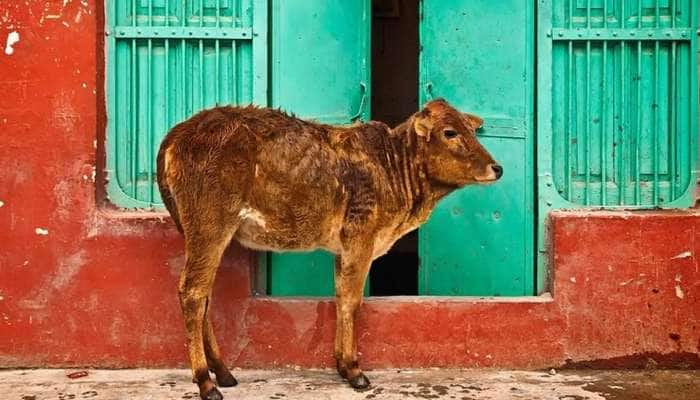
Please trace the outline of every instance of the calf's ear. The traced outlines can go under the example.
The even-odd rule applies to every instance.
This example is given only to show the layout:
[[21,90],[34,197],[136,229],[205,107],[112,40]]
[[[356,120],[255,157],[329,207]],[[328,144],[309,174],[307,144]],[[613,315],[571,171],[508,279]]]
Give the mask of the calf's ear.
[[463,113],[463,115],[468,124],[475,130],[476,130],[480,129],[483,125],[484,124],[484,120],[480,117],[476,115],[468,113]]
[[431,119],[429,110],[426,109],[418,113],[414,116],[413,126],[418,136],[425,137],[426,141],[430,141],[430,133],[433,127],[433,123]]

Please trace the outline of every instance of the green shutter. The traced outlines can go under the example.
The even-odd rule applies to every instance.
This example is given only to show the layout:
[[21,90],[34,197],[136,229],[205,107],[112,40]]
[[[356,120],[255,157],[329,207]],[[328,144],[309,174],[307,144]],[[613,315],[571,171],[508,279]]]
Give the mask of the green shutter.
[[534,165],[533,153],[534,43],[534,1],[506,0],[497,1],[477,0],[423,0],[421,24],[420,97],[421,103],[436,97],[444,97],[459,109],[482,116],[486,122],[479,134],[481,142],[504,168],[503,178],[495,184],[484,186],[469,186],[452,194],[442,201],[419,232],[419,295],[530,295],[534,293],[534,219],[533,215]]
[[[352,1],[298,0],[272,0],[271,14],[272,78],[271,93],[272,105],[294,113],[298,116],[332,124],[348,124],[357,119],[368,119],[370,107],[369,103],[370,37],[370,0]],[[334,292],[334,256],[321,251],[309,253],[272,253],[267,255],[268,271],[268,293],[277,296],[332,296]]]
[[107,150],[108,196],[115,205],[128,208],[161,207],[155,176],[155,157],[160,141],[172,126],[199,111],[216,105],[253,103],[267,105],[267,0],[205,0],[193,1],[161,0],[116,0],[107,2],[107,45],[106,70],[108,119]]
[[[686,207],[692,204],[694,183],[697,176],[698,133],[697,118],[697,0],[545,0],[540,2],[539,110],[538,161],[540,203],[540,251],[546,260],[544,221],[549,211],[558,208],[594,207],[614,208]],[[540,263],[539,287],[544,288],[544,263]]]

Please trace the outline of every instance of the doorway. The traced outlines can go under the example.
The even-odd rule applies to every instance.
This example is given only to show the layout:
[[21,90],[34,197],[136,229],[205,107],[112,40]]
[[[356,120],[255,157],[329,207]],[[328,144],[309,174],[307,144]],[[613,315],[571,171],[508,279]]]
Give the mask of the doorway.
[[[386,123],[392,127],[402,122],[419,109],[418,91],[419,81],[419,0],[373,0],[372,33],[372,101],[371,118]],[[414,230],[399,240],[387,254],[374,261],[369,276],[369,292],[373,296],[418,295],[418,270],[419,266],[418,245],[418,231]]]

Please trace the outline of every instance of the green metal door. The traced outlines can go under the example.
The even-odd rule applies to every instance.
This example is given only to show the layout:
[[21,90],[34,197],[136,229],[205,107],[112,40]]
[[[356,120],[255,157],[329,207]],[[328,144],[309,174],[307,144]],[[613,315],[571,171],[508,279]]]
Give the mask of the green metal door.
[[507,0],[422,0],[421,16],[420,103],[441,96],[460,109],[482,116],[486,122],[480,133],[480,140],[504,168],[503,178],[493,185],[467,187],[452,194],[441,202],[427,223],[419,230],[419,293],[423,295],[482,295],[509,296],[534,294],[534,166],[533,147],[534,7],[535,1]]
[[694,184],[697,178],[698,127],[697,122],[698,93],[696,56],[697,52],[698,0],[542,0],[539,12],[538,125],[539,216],[540,260],[538,288],[546,288],[545,218],[552,209],[581,207],[624,208],[686,207],[692,205]]
[[[369,115],[370,31],[370,0],[328,2],[324,0],[273,0],[271,10],[272,79],[271,88],[271,104],[304,118],[332,124],[348,124],[357,119],[367,120]],[[263,262],[267,264],[267,293],[276,296],[334,296],[334,256],[326,252],[319,251],[308,253],[270,253]]]

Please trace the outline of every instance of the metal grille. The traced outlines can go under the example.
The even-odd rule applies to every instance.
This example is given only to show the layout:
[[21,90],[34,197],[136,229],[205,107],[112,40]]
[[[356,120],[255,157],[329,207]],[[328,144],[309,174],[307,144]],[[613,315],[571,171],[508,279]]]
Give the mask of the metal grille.
[[693,0],[555,0],[552,4],[552,29],[548,33],[552,40],[552,133],[551,137],[552,179],[557,192],[564,200],[577,205],[600,206],[663,206],[675,202],[690,202],[692,197],[693,170],[697,153],[697,106],[694,88],[696,66],[694,58],[697,3]]
[[198,0],[192,1],[160,0],[116,0],[108,3],[107,53],[108,153],[108,194],[112,202],[123,207],[153,207],[161,204],[156,184],[155,169],[155,156],[161,139],[174,124],[187,118],[197,111],[217,105],[257,103],[267,105],[266,14],[266,0]]

